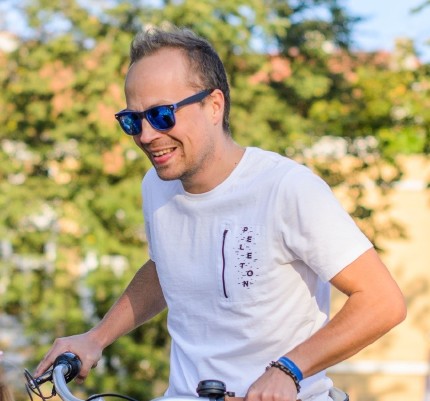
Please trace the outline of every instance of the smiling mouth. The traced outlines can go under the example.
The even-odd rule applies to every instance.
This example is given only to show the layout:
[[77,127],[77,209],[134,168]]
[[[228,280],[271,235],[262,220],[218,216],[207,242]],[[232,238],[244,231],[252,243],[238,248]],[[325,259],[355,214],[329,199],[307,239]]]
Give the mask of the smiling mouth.
[[155,157],[160,157],[166,154],[173,152],[176,149],[172,147],[173,148],[164,149],[156,152],[152,152],[152,156]]

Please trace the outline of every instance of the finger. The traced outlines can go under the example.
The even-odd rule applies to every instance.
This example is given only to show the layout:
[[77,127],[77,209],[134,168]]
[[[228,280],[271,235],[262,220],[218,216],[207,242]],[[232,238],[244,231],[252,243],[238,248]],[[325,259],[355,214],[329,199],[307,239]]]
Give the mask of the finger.
[[63,353],[69,351],[66,342],[61,338],[57,338],[54,342],[50,350],[46,354],[42,360],[37,367],[35,373],[34,371],[34,376],[37,377],[39,376],[49,369],[53,364],[58,356]]
[[54,352],[54,351],[53,347],[45,356],[39,364],[36,369],[33,376],[37,377],[41,375],[51,367],[54,362],[56,358],[62,352]]
[[85,365],[82,365],[81,369],[78,375],[76,376],[75,381],[76,383],[81,384],[85,381],[89,373],[90,368],[89,370]]

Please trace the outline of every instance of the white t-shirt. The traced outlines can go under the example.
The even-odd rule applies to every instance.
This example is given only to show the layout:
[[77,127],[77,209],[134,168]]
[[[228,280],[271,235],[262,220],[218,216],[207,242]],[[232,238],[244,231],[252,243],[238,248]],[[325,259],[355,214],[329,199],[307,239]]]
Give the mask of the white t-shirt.
[[[266,366],[312,335],[326,323],[329,313],[329,280],[372,246],[353,221],[336,200],[327,184],[305,167],[285,157],[256,148],[247,148],[242,160],[227,179],[211,191],[201,194],[186,193],[180,181],[161,181],[153,168],[148,172],[142,183],[145,221],[151,259],[155,262],[160,282],[168,307],[168,329],[172,338],[169,385],[166,395],[194,395],[199,380],[217,379],[225,382],[229,391],[234,391],[237,396],[244,396],[252,383],[264,373]],[[303,400],[320,393],[314,400],[327,400],[327,392],[333,383],[322,372],[301,382],[302,388],[299,398]]]

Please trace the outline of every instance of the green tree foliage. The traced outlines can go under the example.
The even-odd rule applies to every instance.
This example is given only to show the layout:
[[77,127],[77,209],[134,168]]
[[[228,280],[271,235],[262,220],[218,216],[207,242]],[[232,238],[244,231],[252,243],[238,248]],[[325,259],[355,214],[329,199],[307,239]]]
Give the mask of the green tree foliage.
[[[249,146],[260,146],[298,159],[314,168],[344,197],[352,213],[376,244],[380,233],[400,234],[399,226],[380,218],[388,205],[370,203],[365,196],[365,177],[372,177],[379,191],[386,192],[401,175],[393,162],[398,151],[423,152],[430,148],[428,93],[430,85],[427,67],[411,70],[382,68],[374,61],[355,59],[347,52],[350,34],[357,19],[349,16],[337,0],[280,1],[237,0],[181,1],[113,1],[103,8],[98,1],[58,0],[33,0],[25,3],[22,10],[30,28],[20,40],[17,50],[0,59],[1,107],[5,112],[0,115],[0,204],[3,219],[0,227],[3,249],[0,306],[5,312],[19,317],[32,346],[31,363],[36,363],[56,337],[83,332],[103,316],[148,255],[141,212],[140,181],[149,164],[130,138],[121,133],[113,117],[114,112],[124,107],[123,80],[127,69],[129,45],[135,33],[148,26],[167,22],[191,28],[212,42],[225,62],[232,88],[232,132],[237,142]],[[86,382],[88,392],[114,390],[146,400],[162,392],[168,373],[168,344],[165,316],[161,315],[108,348],[100,365]],[[327,137],[331,137],[330,150],[318,148]],[[349,155],[332,151],[335,144],[346,149]],[[10,243],[14,252],[6,251]]]
[[[2,300],[3,311],[19,316],[24,325],[30,344],[34,345],[33,363],[39,360],[55,337],[82,332],[103,316],[145,259],[146,248],[141,210],[140,181],[148,165],[137,152],[133,140],[121,134],[112,115],[123,106],[123,81],[127,66],[130,41],[140,25],[133,28],[128,19],[135,13],[131,8],[122,14],[120,6],[99,16],[74,1],[32,1],[25,10],[31,31],[14,53],[9,55],[2,79],[2,106],[9,111],[1,116],[2,163],[0,204],[3,208],[2,238],[12,244],[14,254],[4,262],[5,279],[8,290]],[[88,380],[89,391],[112,389],[149,398],[157,381],[165,381],[167,376],[167,338],[164,320],[161,316],[106,351],[101,369]]]

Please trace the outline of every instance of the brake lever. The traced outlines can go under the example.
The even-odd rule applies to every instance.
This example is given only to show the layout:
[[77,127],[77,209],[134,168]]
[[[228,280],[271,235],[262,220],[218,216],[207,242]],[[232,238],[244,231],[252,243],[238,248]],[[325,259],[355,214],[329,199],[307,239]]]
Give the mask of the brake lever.
[[41,375],[35,378],[31,377],[31,378],[28,382],[29,387],[33,390],[37,389],[40,385],[46,382],[51,381],[52,381],[52,377],[53,369],[51,368],[45,372]]

